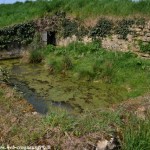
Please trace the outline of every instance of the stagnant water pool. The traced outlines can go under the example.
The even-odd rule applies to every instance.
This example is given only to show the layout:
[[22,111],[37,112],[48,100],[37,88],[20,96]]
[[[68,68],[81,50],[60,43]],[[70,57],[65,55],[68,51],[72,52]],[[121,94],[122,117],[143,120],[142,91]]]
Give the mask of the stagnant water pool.
[[44,66],[44,64],[30,64],[24,63],[19,59],[8,60],[0,61],[0,66],[8,70],[10,75],[10,84],[22,93],[25,99],[27,99],[29,103],[31,103],[36,110],[37,111],[44,114],[48,112],[52,107],[60,107],[69,111],[80,112],[87,110],[92,110],[109,106],[109,105],[119,101],[123,100],[121,93],[124,89],[119,89],[113,85],[105,83],[101,80],[96,80],[90,81],[79,79],[74,78],[76,77],[71,76],[55,75],[57,74],[50,75]]

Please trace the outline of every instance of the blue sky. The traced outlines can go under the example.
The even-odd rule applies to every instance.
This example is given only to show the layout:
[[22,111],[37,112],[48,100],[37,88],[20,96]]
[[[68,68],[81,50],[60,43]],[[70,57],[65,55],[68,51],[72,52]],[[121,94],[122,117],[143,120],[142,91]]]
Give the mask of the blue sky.
[[0,3],[13,3],[17,1],[24,2],[26,0],[0,0]]
[[[13,3],[17,1],[24,2],[26,0],[0,0],[0,3]],[[138,0],[131,0],[134,1],[140,1]]]

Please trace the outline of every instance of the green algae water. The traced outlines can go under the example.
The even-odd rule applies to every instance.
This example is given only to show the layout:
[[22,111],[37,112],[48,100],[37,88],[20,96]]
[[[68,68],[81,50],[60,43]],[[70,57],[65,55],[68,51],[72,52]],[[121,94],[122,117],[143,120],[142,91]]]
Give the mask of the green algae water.
[[79,113],[88,110],[95,110],[93,109],[108,107],[109,105],[123,100],[122,94],[123,88],[118,88],[111,84],[107,84],[101,80],[97,80],[89,81],[85,80],[77,79],[71,76],[55,75],[50,75],[44,66],[44,64],[29,64],[23,63],[18,59],[0,61],[0,66],[8,70],[10,74],[10,82],[20,90],[24,95],[25,99],[30,99],[29,101],[35,108],[38,112],[43,113],[47,113],[52,106],[59,106],[62,108]]

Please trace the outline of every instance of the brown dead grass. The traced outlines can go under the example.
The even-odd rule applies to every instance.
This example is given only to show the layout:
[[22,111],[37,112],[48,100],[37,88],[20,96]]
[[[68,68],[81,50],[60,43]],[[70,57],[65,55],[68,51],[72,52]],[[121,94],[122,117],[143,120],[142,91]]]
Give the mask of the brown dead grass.
[[74,136],[73,133],[68,134],[67,132],[62,133],[57,127],[56,129],[50,130],[48,130],[46,134],[40,139],[34,143],[32,144],[35,145],[50,145],[52,149],[70,150],[79,150],[83,149],[92,150],[96,148],[96,144],[98,140],[109,138],[108,136],[107,136],[103,133],[102,132],[90,133],[80,137]]
[[[126,16],[115,16],[111,15],[113,16],[110,15],[106,16],[108,15],[103,16],[105,15],[93,16],[91,16],[86,18],[82,21],[82,25],[88,28],[88,27],[92,27],[91,28],[95,26],[100,18],[105,18],[114,22],[116,22],[123,19],[130,19],[139,18],[143,18],[148,21],[150,19],[149,16],[144,16],[144,17],[139,14],[135,14],[137,15],[132,16],[134,15],[128,16],[124,17]],[[73,20],[75,18],[74,16]]]
[[22,52],[22,57],[21,62],[28,63],[29,63],[29,60],[30,54],[28,50],[26,50]]
[[0,98],[0,108],[1,106],[0,113],[0,123],[1,121],[0,128],[0,145],[5,144],[20,146],[21,145],[27,145],[29,141],[31,141],[35,139],[44,134],[44,128],[41,123],[42,116],[38,115],[33,115],[34,110],[35,111],[31,105],[27,103],[24,99],[17,95],[17,93],[12,89],[5,84],[0,84],[0,91],[1,89],[4,93]]

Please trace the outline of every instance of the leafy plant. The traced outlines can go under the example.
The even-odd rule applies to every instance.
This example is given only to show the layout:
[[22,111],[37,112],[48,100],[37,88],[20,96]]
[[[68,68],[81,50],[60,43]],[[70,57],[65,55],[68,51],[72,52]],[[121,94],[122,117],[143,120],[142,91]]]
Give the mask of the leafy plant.
[[31,63],[41,63],[41,62],[43,59],[43,54],[41,50],[33,50],[30,52],[29,61]]
[[8,70],[0,67],[0,73],[1,81],[8,82],[9,82],[9,74]]
[[29,22],[29,23],[14,25],[14,26],[1,29],[0,30],[0,50],[6,49],[17,48],[22,46],[27,45],[31,43],[33,39],[35,31],[34,23],[33,22]]
[[110,32],[113,26],[113,24],[111,20],[108,20],[104,18],[101,18],[98,22],[95,27],[94,26],[92,30],[91,31],[91,35],[90,33],[91,37],[96,38],[97,37],[101,37],[101,38],[105,37],[110,34]]
[[150,42],[146,43],[144,43],[141,41],[139,41],[139,45],[140,49],[141,52],[150,53]]
[[54,45],[47,45],[47,46],[43,48],[43,52],[46,57],[49,53],[50,53],[55,51],[56,49]]
[[127,39],[127,35],[132,32],[130,31],[129,27],[130,27],[135,23],[134,20],[130,19],[124,19],[118,22],[118,26],[116,28],[116,32],[120,37],[121,39],[125,39],[126,40]]
[[146,21],[145,18],[136,18],[135,21],[136,25],[141,26],[145,26]]
[[72,37],[71,36],[76,34],[78,31],[78,25],[76,21],[72,21],[68,19],[64,19],[62,25],[64,30],[63,33],[64,38],[68,37]]

